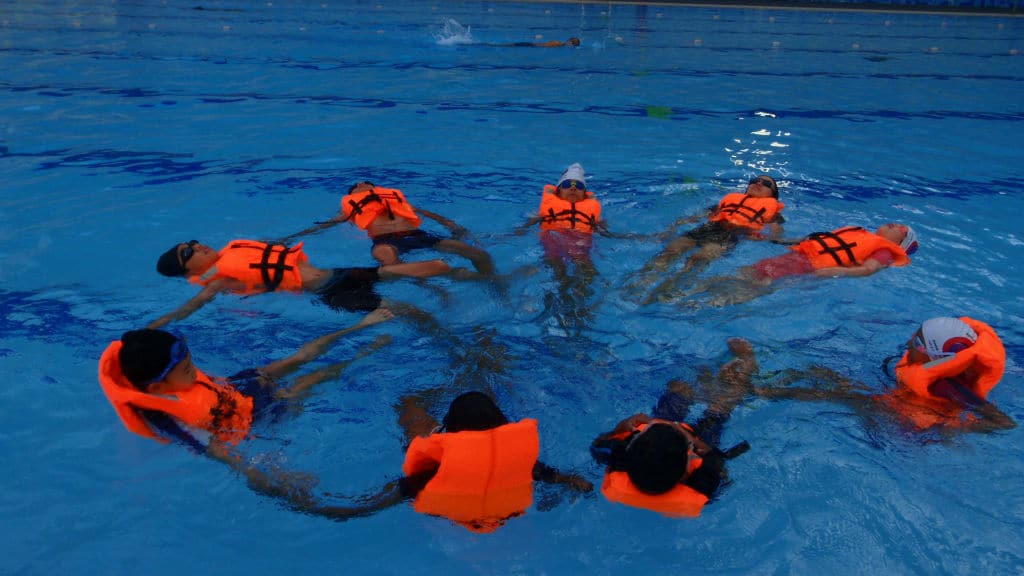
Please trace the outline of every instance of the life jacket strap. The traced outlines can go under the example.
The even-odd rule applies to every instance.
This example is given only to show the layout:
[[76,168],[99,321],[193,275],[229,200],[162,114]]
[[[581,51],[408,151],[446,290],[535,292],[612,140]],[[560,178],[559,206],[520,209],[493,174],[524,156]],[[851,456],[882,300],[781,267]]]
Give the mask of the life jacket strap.
[[[837,266],[844,266],[844,262],[839,255],[840,252],[844,252],[850,264],[860,264],[855,258],[852,248],[858,245],[856,242],[846,242],[840,235],[850,231],[864,230],[860,227],[848,227],[832,232],[819,232],[808,235],[807,239],[817,243],[821,249],[818,253],[820,255],[827,254],[835,260]],[[835,245],[829,244],[830,239]]]

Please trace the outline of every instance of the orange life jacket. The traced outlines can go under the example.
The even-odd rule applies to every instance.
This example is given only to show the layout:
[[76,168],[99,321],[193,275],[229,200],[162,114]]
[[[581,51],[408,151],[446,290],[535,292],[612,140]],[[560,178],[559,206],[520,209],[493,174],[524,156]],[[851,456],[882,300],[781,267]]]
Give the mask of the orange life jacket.
[[302,242],[290,248],[281,244],[271,244],[250,240],[234,240],[219,251],[217,262],[201,274],[189,277],[190,282],[204,286],[215,280],[230,279],[245,283],[245,288],[236,292],[243,294],[249,294],[267,291],[284,290],[302,292],[302,279],[299,265],[308,262],[308,258],[302,249]]
[[[634,485],[625,471],[606,471],[600,492],[610,501],[654,511],[670,517],[698,517],[703,507],[709,500],[706,495],[684,484],[678,484],[666,493],[654,495],[643,492]],[[691,450],[687,470],[689,474],[700,468],[703,462]],[[641,424],[635,428],[635,432],[642,432],[650,424]],[[684,423],[680,424],[692,432],[692,428]],[[621,437],[628,437],[632,432],[625,432]],[[651,423],[660,422],[653,419]]]
[[377,217],[386,215],[390,220],[394,220],[397,215],[412,222],[416,227],[420,226],[422,219],[418,216],[401,191],[397,189],[375,187],[370,190],[354,192],[343,197],[341,203],[343,215],[361,229],[366,230]]
[[128,431],[166,443],[136,410],[151,410],[166,413],[190,428],[205,430],[221,441],[236,444],[246,436],[251,429],[253,400],[229,385],[219,383],[200,371],[193,386],[185,390],[166,395],[150,394],[139,390],[131,384],[122,372],[119,358],[122,342],[118,340],[111,343],[102,354],[99,364],[99,380],[103,391]]
[[533,469],[539,455],[539,441],[536,419],[525,419],[489,430],[434,434],[415,438],[408,448],[403,466],[403,474],[407,476],[436,468],[437,472],[415,499],[414,508],[417,512],[446,517],[476,532],[490,532],[502,525],[507,518],[522,514],[532,503]]
[[[967,317],[960,317],[977,333],[977,340],[973,345],[958,352],[954,356],[942,358],[922,364],[909,362],[909,353],[905,353],[896,367],[897,389],[888,395],[886,400],[893,409],[913,423],[917,427],[923,429],[939,424],[954,426],[959,423],[965,408],[953,400],[932,394],[930,390],[931,385],[943,379],[955,379],[981,399],[986,399],[988,394],[1001,379],[1005,369],[1006,353],[1001,341],[989,325]],[[975,379],[971,382],[956,378],[972,367]]]
[[834,267],[849,267],[860,266],[876,251],[884,248],[892,253],[894,259],[893,266],[901,266],[909,264],[910,260],[905,252],[899,245],[860,227],[846,227],[829,232],[819,232],[808,235],[807,239],[790,248],[807,256],[815,269]]
[[720,201],[716,213],[709,218],[710,221],[723,221],[735,226],[745,228],[755,232],[759,231],[768,223],[772,222],[785,206],[775,198],[766,198],[756,197],[737,192],[728,194]]
[[585,199],[574,203],[564,200],[557,195],[557,187],[550,185],[545,185],[539,212],[542,230],[563,230],[570,229],[588,233],[592,233],[600,219],[601,205],[589,191]]

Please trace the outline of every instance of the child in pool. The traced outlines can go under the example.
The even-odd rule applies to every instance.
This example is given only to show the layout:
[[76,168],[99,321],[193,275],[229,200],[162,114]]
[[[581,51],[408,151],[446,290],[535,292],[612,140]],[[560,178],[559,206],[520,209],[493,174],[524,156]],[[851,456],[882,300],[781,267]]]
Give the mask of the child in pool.
[[988,394],[999,382],[1004,372],[1006,353],[1000,340],[993,329],[983,322],[967,317],[937,317],[923,322],[908,341],[905,350],[895,370],[896,388],[880,395],[864,384],[856,383],[826,368],[814,367],[808,370],[786,370],[783,383],[804,380],[815,381],[816,387],[756,387],[753,393],[774,400],[787,399],[834,402],[848,405],[864,418],[881,415],[915,431],[931,430],[946,436],[966,432],[987,433],[1016,427],[1016,423],[987,399]]

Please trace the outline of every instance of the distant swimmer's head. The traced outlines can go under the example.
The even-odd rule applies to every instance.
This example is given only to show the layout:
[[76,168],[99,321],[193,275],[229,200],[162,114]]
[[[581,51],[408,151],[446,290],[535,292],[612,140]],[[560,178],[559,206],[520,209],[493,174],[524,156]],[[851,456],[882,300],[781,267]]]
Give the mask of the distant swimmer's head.
[[372,190],[375,186],[372,182],[366,181],[362,181],[355,183],[350,186],[347,193],[350,194],[357,192]]
[[631,440],[626,448],[627,472],[630,481],[641,491],[653,495],[665,493],[684,480],[687,474],[691,444],[688,437],[677,424],[666,422],[654,422]]
[[925,321],[915,333],[908,344],[908,350],[912,349],[932,360],[951,356],[974,345],[978,337],[976,332],[967,324],[960,319],[949,317],[937,317]]
[[210,267],[217,258],[217,253],[197,240],[189,240],[188,242],[176,244],[160,256],[157,263],[157,271],[164,276],[173,277],[182,277],[200,274]]
[[879,227],[876,233],[886,239],[899,245],[904,251],[908,255],[914,254],[917,250],[919,245],[916,233],[912,228],[906,225],[897,223],[888,223]]
[[443,431],[450,433],[465,431],[481,431],[493,429],[508,423],[508,419],[490,397],[483,393],[474,391],[465,393],[453,400],[443,420]]
[[571,202],[577,202],[585,198],[587,193],[586,175],[582,166],[578,162],[570,165],[560,177],[557,184],[557,193],[559,197]]
[[758,197],[770,197],[778,199],[779,193],[778,187],[776,181],[771,177],[765,174],[762,174],[750,180],[746,192],[748,195]]
[[572,37],[567,40],[566,44],[574,47],[578,47],[580,44],[580,39],[576,37]]
[[901,248],[903,248],[906,254],[909,255],[914,254],[917,250],[919,246],[916,233],[910,226],[904,226],[906,230],[903,240],[900,243]]
[[118,356],[122,372],[132,385],[143,391],[153,391],[151,385],[163,382],[170,382],[160,391],[164,392],[193,383],[197,375],[195,369],[190,360],[190,351],[183,337],[162,330],[142,329],[125,332],[121,338],[122,346]]

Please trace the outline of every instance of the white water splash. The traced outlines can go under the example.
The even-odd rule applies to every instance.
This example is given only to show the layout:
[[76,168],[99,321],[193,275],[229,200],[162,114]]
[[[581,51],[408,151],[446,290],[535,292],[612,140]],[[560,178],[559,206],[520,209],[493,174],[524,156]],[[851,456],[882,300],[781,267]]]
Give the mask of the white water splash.
[[432,32],[433,37],[438,45],[447,46],[473,43],[473,38],[471,33],[470,26],[463,26],[455,20],[450,18],[442,18],[440,27]]

